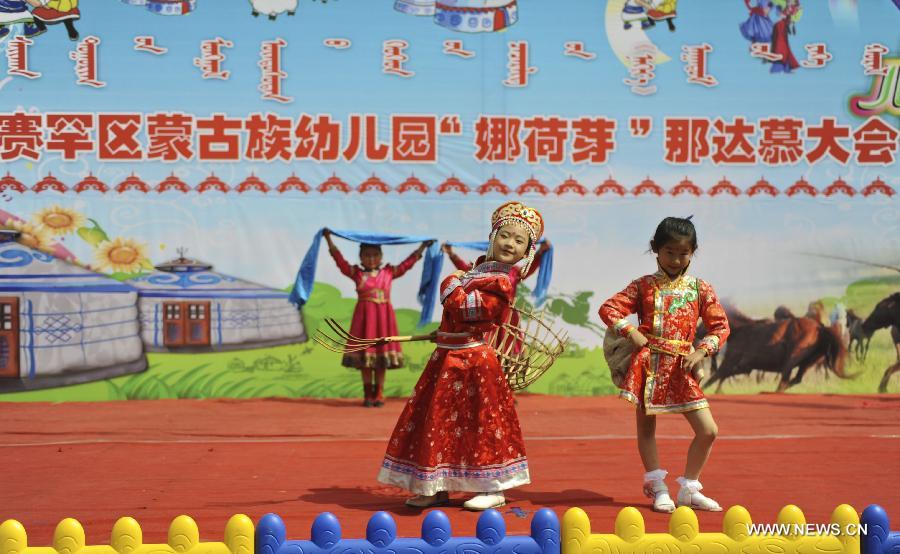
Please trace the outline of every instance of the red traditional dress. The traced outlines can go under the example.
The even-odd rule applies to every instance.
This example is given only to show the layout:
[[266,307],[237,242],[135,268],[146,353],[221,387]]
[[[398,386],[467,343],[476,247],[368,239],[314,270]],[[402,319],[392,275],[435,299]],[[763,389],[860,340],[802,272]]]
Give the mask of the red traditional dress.
[[784,9],[781,13],[781,17],[774,25],[772,35],[771,52],[782,56],[780,60],[773,63],[772,72],[777,72],[781,71],[788,72],[798,68],[799,64],[791,50],[789,42],[789,33],[792,22],[791,18],[797,13],[799,6],[795,4]]
[[704,348],[710,356],[715,354],[726,340],[730,332],[726,315],[711,285],[693,276],[684,275],[672,281],[663,271],[632,281],[625,289],[606,301],[599,310],[600,317],[608,327],[625,337],[634,328],[624,317],[636,313],[639,318],[639,331],[649,339],[649,344],[633,353],[630,366],[621,387],[620,396],[640,407],[648,414],[686,412],[709,407],[702,390],[691,374],[682,368],[683,357],[692,351],[698,320],[702,319],[708,331],[698,348]]
[[[395,313],[391,304],[390,296],[393,279],[401,277],[414,266],[421,256],[415,252],[397,266],[387,265],[373,271],[367,271],[359,266],[351,266],[338,250],[330,250],[331,254],[341,272],[355,282],[358,298],[351,322],[350,334],[360,338],[367,339],[398,335]],[[363,351],[343,354],[342,362],[343,366],[361,369],[368,368],[383,368],[392,369],[402,367],[403,363],[402,350],[398,342],[369,348]]]
[[[511,266],[509,275],[514,297],[520,282],[529,277],[538,270],[543,254],[543,250],[538,250],[533,262],[529,267],[527,272],[523,277],[521,270],[518,266]],[[485,256],[479,256],[474,264],[466,261],[455,253],[449,257],[456,268],[463,271],[469,271],[473,266],[484,262]],[[511,326],[518,327],[520,319],[519,314],[514,311],[510,314],[505,314],[502,321],[508,321]],[[494,344],[502,349],[506,348],[507,342],[506,333],[505,329],[501,329],[499,335]],[[511,352],[519,352],[521,349],[520,339],[516,336],[514,343],[511,347]]]
[[496,492],[529,483],[529,473],[522,436],[510,389],[495,353],[484,341],[484,336],[500,322],[514,295],[509,276],[511,266],[497,262],[487,262],[479,265],[462,277],[450,276],[442,282],[441,297],[444,310],[436,341],[438,346],[428,362],[392,433],[378,478],[382,482],[399,486],[421,495],[433,495],[440,491]]
[[[513,291],[517,289],[519,282],[531,276],[539,269],[541,260],[544,253],[539,250],[526,275],[522,276],[519,266],[512,266],[509,276],[510,278]],[[473,266],[483,262],[486,256],[479,256],[474,264],[465,260],[454,252],[450,258],[455,267],[460,270],[465,271],[471,270]]]

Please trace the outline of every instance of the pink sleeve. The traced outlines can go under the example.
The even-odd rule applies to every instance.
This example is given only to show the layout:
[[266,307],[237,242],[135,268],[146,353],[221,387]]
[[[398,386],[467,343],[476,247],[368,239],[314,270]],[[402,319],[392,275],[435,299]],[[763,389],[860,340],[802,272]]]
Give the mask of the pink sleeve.
[[332,250],[330,248],[329,251],[341,273],[350,278],[355,280],[355,267],[351,266],[342,255],[340,251],[336,249]]
[[392,266],[393,276],[395,278],[399,278],[411,269],[417,262],[420,258],[420,255],[414,252],[400,263],[396,266]]
[[472,270],[472,264],[462,259],[461,257],[454,253],[449,255],[451,261],[458,270],[467,271]]

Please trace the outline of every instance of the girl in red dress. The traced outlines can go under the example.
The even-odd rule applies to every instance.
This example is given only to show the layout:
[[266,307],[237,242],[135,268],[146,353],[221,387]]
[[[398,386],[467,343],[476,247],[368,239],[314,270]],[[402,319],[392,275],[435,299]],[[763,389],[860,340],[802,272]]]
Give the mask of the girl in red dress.
[[[511,282],[514,290],[516,290],[519,282],[531,276],[539,269],[544,253],[551,248],[549,241],[545,240],[539,246],[533,262],[525,275],[521,274],[518,267],[514,267],[510,275]],[[457,254],[449,244],[442,244],[442,251],[448,255],[452,263],[458,270],[467,271],[471,270],[474,266],[484,261],[485,256],[479,256],[474,263],[465,260]]]
[[[360,246],[360,266],[350,266],[333,242],[330,230],[326,229],[322,232],[329,246],[329,251],[341,272],[355,282],[358,298],[352,319],[350,333],[357,337],[366,339],[398,335],[396,318],[390,299],[390,295],[393,279],[398,278],[411,269],[421,257],[430,242],[423,242],[419,248],[397,266],[388,265],[382,266],[382,251],[379,245],[364,244]],[[341,365],[361,370],[364,389],[364,406],[384,406],[384,386],[386,370],[403,367],[402,349],[398,343],[390,343],[369,348],[360,352],[344,353]]]
[[395,426],[378,477],[381,482],[399,486],[416,494],[406,502],[407,506],[422,508],[447,504],[449,491],[465,491],[479,493],[464,503],[464,508],[478,511],[505,505],[504,490],[529,483],[529,470],[522,436],[510,389],[495,352],[484,339],[503,319],[513,300],[514,291],[510,277],[514,265],[524,259],[522,273],[526,274],[535,256],[537,243],[543,231],[543,220],[538,212],[517,202],[508,202],[493,213],[489,247],[485,261],[467,272],[458,271],[444,280],[441,287],[441,299],[444,309],[440,326],[435,335],[437,346]]
[[[623,290],[605,302],[598,312],[608,329],[632,340],[636,347],[619,395],[636,406],[638,448],[646,472],[644,476],[644,493],[653,500],[653,510],[671,513],[676,509],[664,480],[668,472],[660,468],[655,437],[656,414],[683,413],[696,434],[689,448],[685,472],[677,481],[681,487],[677,497],[677,504],[701,510],[721,511],[719,504],[700,493],[699,475],[709,455],[718,430],[699,382],[703,379],[701,363],[705,357],[715,355],[729,334],[728,321],[711,285],[686,273],[697,246],[696,230],[690,220],[670,217],[660,223],[650,244],[652,251],[657,254],[658,272],[634,280]],[[697,349],[692,346],[700,319],[709,331]],[[630,314],[638,314],[639,325],[636,329],[625,318]]]

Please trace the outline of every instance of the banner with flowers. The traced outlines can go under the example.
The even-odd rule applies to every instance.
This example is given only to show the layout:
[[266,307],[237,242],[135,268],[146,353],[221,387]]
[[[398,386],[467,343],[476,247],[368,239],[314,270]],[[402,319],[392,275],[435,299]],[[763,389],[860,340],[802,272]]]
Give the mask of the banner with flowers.
[[[889,371],[896,359],[891,320],[873,316],[900,288],[897,163],[900,107],[900,57],[896,50],[897,8],[890,2],[759,0],[710,4],[632,0],[467,2],[312,0],[230,2],[153,0],[32,2],[0,0],[0,45],[8,59],[0,87],[0,226],[9,231],[0,246],[0,383],[4,400],[36,398],[88,399],[199,396],[356,396],[359,377],[341,367],[341,358],[306,341],[327,315],[349,323],[356,300],[355,285],[323,251],[312,297],[300,312],[287,300],[303,257],[320,227],[469,243],[487,239],[491,211],[514,198],[541,210],[554,256],[552,278],[543,308],[575,338],[565,356],[531,391],[560,394],[604,394],[614,392],[601,350],[604,328],[597,314],[600,303],[635,278],[657,269],[647,242],[662,217],[693,215],[700,243],[690,271],[710,283],[733,310],[757,322],[807,316],[819,322],[834,346],[790,390],[856,392],[897,389]],[[773,358],[760,367],[731,367],[722,391],[774,390],[782,378]],[[420,264],[390,292],[401,332],[416,331]],[[408,393],[430,351],[426,344],[406,347],[404,367],[388,378],[389,394]],[[384,246],[384,263],[400,264],[417,246]],[[533,277],[521,283],[519,302],[535,304]],[[358,245],[335,239],[350,264],[359,262]],[[132,308],[107,321],[90,319],[129,302]],[[470,262],[481,252],[457,246],[453,253]]]

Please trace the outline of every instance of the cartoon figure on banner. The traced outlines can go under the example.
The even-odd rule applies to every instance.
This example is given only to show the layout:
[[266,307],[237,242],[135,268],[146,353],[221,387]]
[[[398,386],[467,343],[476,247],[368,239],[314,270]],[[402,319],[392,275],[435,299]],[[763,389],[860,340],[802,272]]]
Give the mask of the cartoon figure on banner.
[[61,23],[65,25],[70,40],[75,41],[79,40],[79,34],[74,25],[74,21],[80,19],[80,13],[78,7],[78,0],[26,0],[33,8],[32,14],[38,34],[46,31],[46,25],[58,24]]
[[268,19],[273,21],[277,19],[278,15],[286,12],[290,16],[294,16],[298,6],[298,0],[250,0],[252,10],[251,13],[255,18],[262,14],[268,16]]
[[174,16],[185,15],[195,10],[197,0],[145,0],[146,7],[149,12],[159,15]]
[[10,34],[12,25],[23,23],[23,29],[22,35],[26,38],[32,38],[45,32],[45,27],[43,30],[35,24],[32,14],[27,8],[26,0],[0,0],[0,40]]
[[675,32],[674,20],[677,16],[677,0],[652,0],[650,6],[647,10],[647,14],[653,24],[659,21],[665,21],[670,31]]
[[778,18],[773,27],[771,45],[771,52],[781,59],[772,62],[771,73],[789,73],[800,66],[791,50],[788,38],[789,34],[796,34],[796,24],[802,16],[802,9],[798,0],[773,0]]
[[623,28],[626,30],[631,29],[635,23],[640,22],[641,28],[646,29],[654,25],[647,14],[647,3],[643,0],[626,0],[622,8],[621,16],[623,23]]
[[773,6],[772,0],[755,0],[755,6],[752,0],[744,0],[746,6],[749,11],[749,18],[739,26],[740,31],[743,37],[752,43],[770,43],[772,39],[773,23],[769,16],[770,11]]

